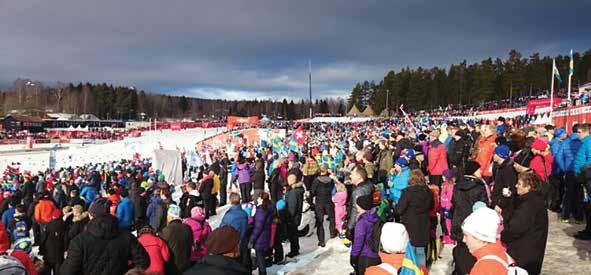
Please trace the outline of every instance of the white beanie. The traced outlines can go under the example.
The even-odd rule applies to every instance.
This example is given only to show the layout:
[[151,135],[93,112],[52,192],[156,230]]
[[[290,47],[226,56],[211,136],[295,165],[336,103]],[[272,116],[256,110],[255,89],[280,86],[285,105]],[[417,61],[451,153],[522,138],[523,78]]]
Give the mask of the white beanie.
[[409,241],[409,237],[404,225],[398,223],[392,222],[388,222],[383,225],[381,233],[380,240],[382,246],[382,250],[387,253],[404,252]]
[[500,219],[497,213],[493,210],[487,207],[477,209],[465,219],[461,227],[464,233],[470,234],[477,239],[483,241],[490,243],[496,243],[498,228],[500,223]]

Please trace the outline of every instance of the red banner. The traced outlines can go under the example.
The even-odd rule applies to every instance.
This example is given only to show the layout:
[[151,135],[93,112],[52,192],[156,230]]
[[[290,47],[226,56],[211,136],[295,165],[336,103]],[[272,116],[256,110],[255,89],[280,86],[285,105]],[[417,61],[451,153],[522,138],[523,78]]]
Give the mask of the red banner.
[[171,130],[176,131],[180,131],[182,128],[182,122],[171,122],[170,125]]
[[237,126],[246,126],[253,127],[259,124],[259,120],[258,116],[242,117],[232,116],[228,116],[227,119],[227,129],[232,129]]
[[[549,107],[550,105],[550,98],[545,98],[547,99],[538,99],[530,100],[526,108],[526,114],[531,115],[535,114],[535,110],[538,108],[543,107]],[[557,106],[561,104],[563,100],[562,98],[554,98],[553,101],[553,106]]]

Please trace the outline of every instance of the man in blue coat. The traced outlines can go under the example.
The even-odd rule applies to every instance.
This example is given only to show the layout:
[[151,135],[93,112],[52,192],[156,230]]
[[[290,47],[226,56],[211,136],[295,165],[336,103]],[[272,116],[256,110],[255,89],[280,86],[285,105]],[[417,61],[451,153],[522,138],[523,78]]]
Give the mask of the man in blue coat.
[[239,193],[231,193],[229,197],[231,206],[225,214],[220,224],[220,228],[226,225],[228,225],[235,229],[240,235],[240,251],[241,263],[250,270],[252,265],[251,261],[250,252],[248,249],[248,239],[247,232],[248,216],[246,212],[242,209],[240,202],[241,199]]
[[577,222],[582,222],[583,214],[579,197],[581,190],[581,186],[575,177],[574,168],[574,160],[582,143],[578,136],[577,132],[579,127],[575,125],[572,130],[572,135],[565,140],[564,143],[563,149],[560,155],[555,156],[555,162],[558,162],[561,168],[565,173],[564,183],[565,183],[563,204],[561,216],[561,223],[568,223],[572,214]]
[[129,194],[127,189],[123,188],[120,193],[120,195],[122,198],[121,202],[118,204],[116,212],[118,221],[118,226],[123,229],[130,230],[133,223],[134,217],[134,206],[130,198],[129,199]]
[[[589,195],[591,191],[591,138],[590,134],[591,130],[591,124],[583,124],[578,126],[577,134],[582,143],[576,155],[574,162],[574,170],[575,176],[579,176],[583,181],[583,185],[586,189],[587,194]],[[575,238],[585,240],[591,240],[591,209],[590,205],[586,205],[585,209],[586,221],[586,226],[585,230],[578,232],[575,236]]]
[[562,199],[564,195],[565,175],[567,169],[566,165],[566,161],[564,157],[566,153],[565,149],[568,144],[567,134],[564,128],[557,128],[555,131],[554,138],[550,142],[550,148],[554,161],[552,166],[552,170],[550,178],[550,182],[552,189],[551,195],[552,201],[551,200],[550,210],[557,212],[561,211],[560,207],[562,204]]

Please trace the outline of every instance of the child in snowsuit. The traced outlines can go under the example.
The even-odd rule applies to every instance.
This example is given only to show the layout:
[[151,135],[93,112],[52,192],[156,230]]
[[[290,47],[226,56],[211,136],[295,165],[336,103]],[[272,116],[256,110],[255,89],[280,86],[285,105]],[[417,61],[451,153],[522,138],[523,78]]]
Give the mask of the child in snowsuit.
[[453,170],[449,169],[443,172],[443,179],[444,181],[442,185],[440,202],[441,206],[440,213],[441,211],[441,222],[443,235],[442,236],[442,243],[447,244],[454,245],[455,241],[451,237],[451,214],[452,202],[454,187],[454,175]]
[[337,192],[333,195],[332,200],[335,206],[335,221],[336,229],[338,232],[340,237],[344,238],[345,234],[343,226],[346,214],[347,190],[344,184],[339,183],[335,187]]

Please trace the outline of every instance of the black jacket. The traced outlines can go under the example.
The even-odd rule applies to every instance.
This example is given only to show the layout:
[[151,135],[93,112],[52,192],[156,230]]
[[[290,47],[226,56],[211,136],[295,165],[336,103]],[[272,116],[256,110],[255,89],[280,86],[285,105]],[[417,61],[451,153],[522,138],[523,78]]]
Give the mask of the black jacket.
[[240,262],[234,259],[228,257],[217,255],[209,255],[204,257],[201,261],[196,264],[190,269],[183,273],[185,275],[199,275],[203,274],[214,275],[240,275],[251,274]]
[[536,191],[531,191],[526,194],[519,196],[515,201],[514,207],[513,211],[507,211],[512,214],[507,216],[503,210],[504,225],[504,229],[501,234],[501,240],[507,244],[507,253],[512,256],[516,262],[517,266],[521,267],[527,270],[529,274],[540,274],[542,266],[548,234],[548,213],[545,206],[545,201],[542,195]]
[[201,197],[196,194],[192,194],[189,192],[183,194],[180,200],[181,216],[181,218],[187,218],[191,217],[191,211],[195,206],[199,206],[203,207],[203,201]]
[[348,215],[347,228],[351,230],[355,228],[355,225],[357,221],[357,214],[356,201],[359,197],[373,194],[375,188],[372,182],[367,180],[354,187],[349,200]]
[[62,263],[64,259],[64,253],[66,249],[65,245],[67,240],[66,239],[66,223],[60,218],[56,218],[47,224],[45,235],[44,233],[40,244],[40,254],[44,255],[44,260],[50,263],[54,264],[58,263]]
[[303,202],[304,191],[303,187],[303,183],[299,182],[290,187],[286,194],[286,200],[287,208],[292,219],[291,221],[293,225],[299,226],[301,221],[302,216]]
[[254,170],[252,175],[251,177],[251,181],[253,184],[253,188],[255,189],[259,189],[264,190],[265,177],[265,173],[263,169],[259,169],[261,170]]
[[459,134],[462,136],[458,141],[453,138],[451,140],[448,147],[448,161],[451,166],[462,168],[462,172],[466,161],[469,159],[471,151],[472,145],[468,137],[464,134]]
[[[143,247],[131,233],[119,230],[116,218],[111,216],[104,216],[88,222],[87,230],[75,237],[70,243],[68,250],[68,255],[60,269],[60,275],[76,275],[80,274],[91,275],[121,275],[125,273],[133,267],[143,269],[147,269],[150,264],[150,260],[149,256]],[[129,259],[133,266],[128,266]]]
[[140,223],[140,221],[144,221],[146,218],[146,214],[147,202],[145,197],[141,196],[137,189],[130,191],[130,198],[133,204],[134,208],[134,221],[138,223]]
[[316,197],[315,203],[318,205],[323,205],[332,204],[332,192],[335,185],[333,179],[328,176],[324,175],[319,175],[312,183],[311,193],[312,197]]
[[212,197],[213,183],[213,178],[207,178],[209,179],[202,180],[201,184],[199,186],[198,190],[200,194],[203,199],[210,199],[208,198]]
[[71,241],[77,236],[84,231],[85,228],[89,221],[88,215],[87,212],[84,212],[81,217],[81,218],[77,219],[73,219],[72,222],[69,227],[66,238],[67,238],[67,244]]
[[192,245],[194,242],[192,230],[188,225],[184,224],[179,220],[173,220],[162,230],[161,237],[167,244],[170,250],[170,259],[166,266],[167,274],[180,274],[189,268],[191,264],[190,260]]
[[463,180],[458,183],[454,186],[454,191],[452,201],[452,223],[451,234],[453,239],[457,241],[462,241],[463,237],[461,226],[463,222],[472,212],[472,208],[475,202],[480,201],[486,203],[488,202],[488,198],[486,190],[484,186],[485,183],[481,180],[471,176],[464,176]]
[[517,173],[513,166],[513,161],[507,160],[499,165],[495,163],[493,166],[494,183],[494,187],[491,193],[492,199],[491,207],[499,206],[503,209],[511,202],[511,198],[504,197],[502,193],[503,188],[509,188],[513,197],[516,193],[516,189],[515,186],[517,182]]
[[404,224],[407,230],[411,244],[416,247],[426,247],[430,236],[430,222],[429,213],[433,207],[434,203],[432,193],[426,185],[411,185],[405,189],[398,204],[396,205],[394,210],[396,214],[401,216],[401,223]]

